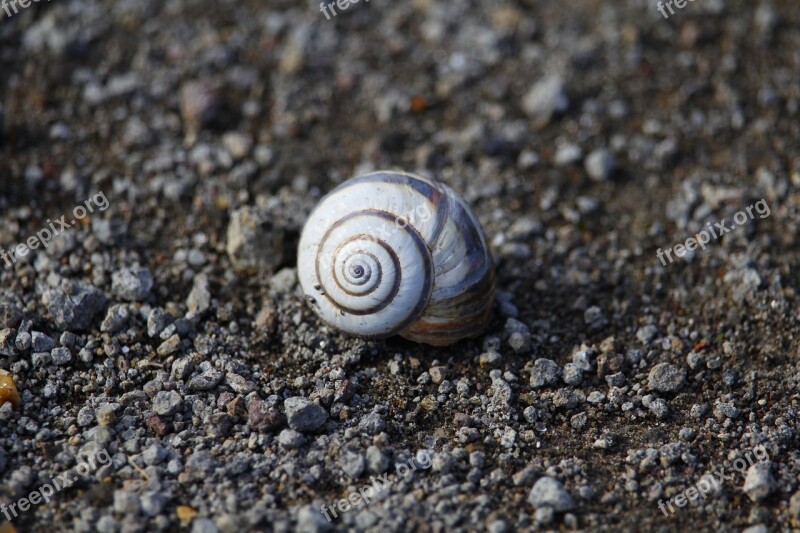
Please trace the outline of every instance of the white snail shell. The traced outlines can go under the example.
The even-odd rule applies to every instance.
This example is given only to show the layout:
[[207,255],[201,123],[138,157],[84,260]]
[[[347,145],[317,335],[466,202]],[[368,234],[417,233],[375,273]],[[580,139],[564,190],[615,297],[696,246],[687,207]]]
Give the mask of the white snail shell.
[[489,321],[495,289],[494,264],[479,223],[463,200],[446,185],[407,173],[382,171],[351,178],[322,199],[310,215],[301,235],[298,253],[298,277],[304,294],[315,310],[325,321],[344,331],[361,336],[381,338],[397,334],[414,341],[435,345],[447,345],[464,338],[480,335]]

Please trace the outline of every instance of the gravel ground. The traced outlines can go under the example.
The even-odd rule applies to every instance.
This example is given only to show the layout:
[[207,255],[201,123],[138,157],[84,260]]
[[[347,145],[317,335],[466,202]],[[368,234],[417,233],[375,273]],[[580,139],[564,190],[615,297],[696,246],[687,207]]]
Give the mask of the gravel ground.
[[[0,244],[6,252],[48,228],[61,231],[46,246],[0,257],[0,370],[0,433],[0,513],[0,531],[394,531],[648,530],[787,531],[800,527],[798,404],[798,212],[800,208],[800,7],[793,1],[696,0],[665,19],[652,1],[361,1],[327,20],[316,2],[98,1],[51,0],[0,15]],[[304,302],[295,278],[296,247],[305,218],[320,196],[350,176],[382,168],[405,169],[441,179],[465,197],[482,223],[498,266],[498,292],[492,322],[483,336],[442,349],[394,338],[373,342],[346,336],[324,325]],[[751,207],[744,223],[681,257],[669,249]]]

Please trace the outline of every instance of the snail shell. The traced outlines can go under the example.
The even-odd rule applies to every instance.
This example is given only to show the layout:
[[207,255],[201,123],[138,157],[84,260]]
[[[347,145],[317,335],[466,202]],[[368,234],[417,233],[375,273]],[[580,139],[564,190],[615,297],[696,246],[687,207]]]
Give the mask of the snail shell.
[[412,174],[382,171],[353,178],[343,183],[323,198],[311,214],[302,232],[298,253],[298,277],[306,298],[323,319],[337,328],[356,335],[379,338],[398,334],[408,339],[433,345],[447,345],[464,338],[480,335],[489,321],[495,289],[494,264],[479,223],[464,201],[447,186]]

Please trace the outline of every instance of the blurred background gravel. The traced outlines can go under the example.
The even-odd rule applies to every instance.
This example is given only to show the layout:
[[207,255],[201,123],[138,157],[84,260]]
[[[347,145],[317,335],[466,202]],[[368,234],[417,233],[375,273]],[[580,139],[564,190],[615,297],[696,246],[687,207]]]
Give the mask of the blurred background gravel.
[[[707,530],[756,532],[800,527],[798,404],[798,210],[800,206],[800,9],[795,2],[695,0],[665,20],[653,1],[362,1],[327,21],[317,2],[97,1],[50,0],[0,17],[0,247],[10,249],[101,191],[110,204],[10,266],[0,262],[0,369],[10,371],[22,403],[0,400],[0,504],[9,505],[103,448],[113,461],[13,521],[17,531],[327,531]],[[397,340],[365,341],[344,336],[320,323],[304,303],[295,279],[296,246],[305,217],[321,195],[352,175],[381,168],[405,169],[441,179],[465,197],[481,220],[498,264],[499,291],[493,322],[485,335],[444,349]],[[668,248],[763,198],[771,211],[666,267],[656,257],[657,248]],[[374,501],[328,521],[321,512],[384,472],[397,481]],[[658,506],[722,467],[732,476],[711,493],[665,516]],[[400,479],[394,468],[427,451],[433,463]],[[732,465],[759,445],[770,461],[736,472]]]

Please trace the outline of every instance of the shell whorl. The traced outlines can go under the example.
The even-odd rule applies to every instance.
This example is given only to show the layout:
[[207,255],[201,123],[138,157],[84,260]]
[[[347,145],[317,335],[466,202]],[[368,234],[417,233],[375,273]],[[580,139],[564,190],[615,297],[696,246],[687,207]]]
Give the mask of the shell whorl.
[[399,334],[412,340],[441,345],[481,333],[488,320],[494,292],[494,266],[478,222],[461,199],[448,187],[411,174],[391,172],[377,172],[348,180],[323,198],[311,214],[302,234],[298,254],[298,275],[303,291],[318,313],[333,326],[348,332],[369,337],[383,337]]

